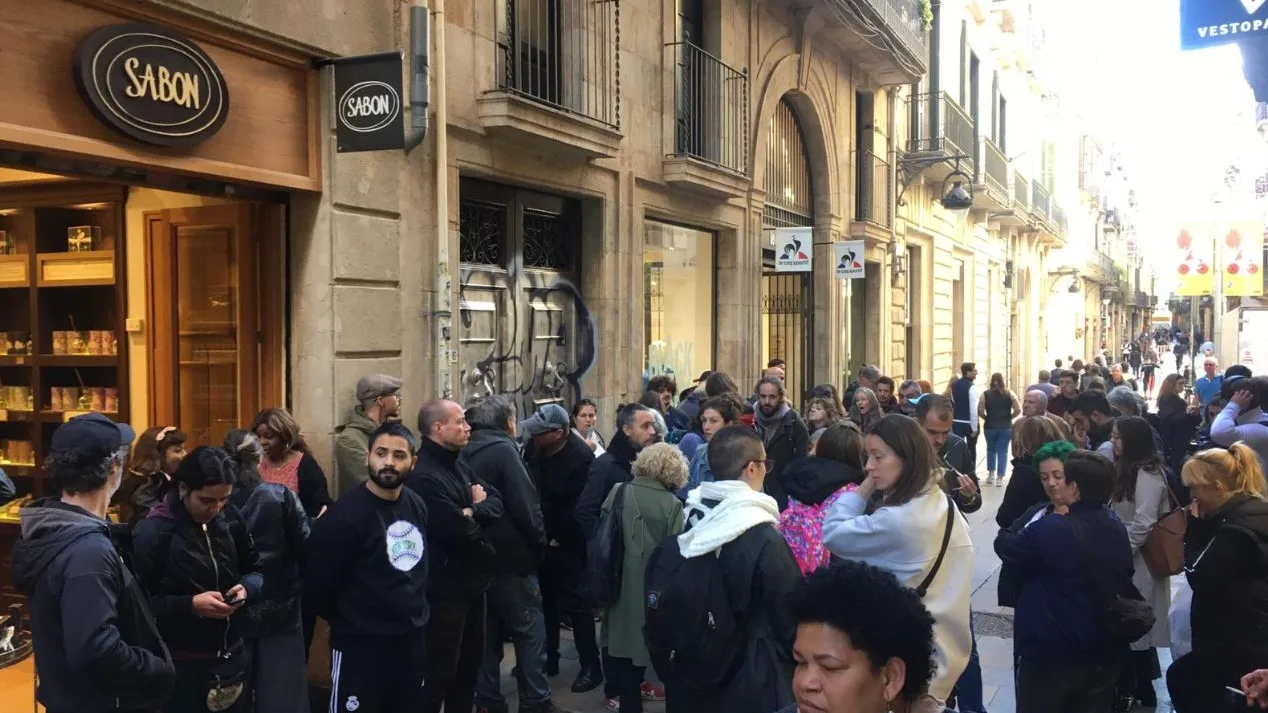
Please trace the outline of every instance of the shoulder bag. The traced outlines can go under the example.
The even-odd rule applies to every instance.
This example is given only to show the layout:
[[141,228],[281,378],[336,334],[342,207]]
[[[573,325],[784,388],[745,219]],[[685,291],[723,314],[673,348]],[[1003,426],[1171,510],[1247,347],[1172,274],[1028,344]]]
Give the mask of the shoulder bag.
[[957,513],[957,507],[950,495],[943,493],[947,501],[948,511],[940,551],[931,569],[919,586],[914,590],[923,600],[941,566],[949,547],[949,542],[955,517]]
[[1156,577],[1168,577],[1181,573],[1184,565],[1184,539],[1187,529],[1188,514],[1178,501],[1169,484],[1164,482],[1164,486],[1172,509],[1158,520],[1149,533],[1141,549],[1143,559],[1151,574]]

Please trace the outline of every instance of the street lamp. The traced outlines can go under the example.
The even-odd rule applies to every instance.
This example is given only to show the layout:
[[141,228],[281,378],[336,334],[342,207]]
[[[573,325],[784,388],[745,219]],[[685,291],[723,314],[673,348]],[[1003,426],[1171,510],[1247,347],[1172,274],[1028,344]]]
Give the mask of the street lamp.
[[[958,161],[956,167],[943,181],[942,194],[940,202],[944,209],[951,213],[957,222],[966,217],[973,205],[972,181],[970,177],[961,170]],[[965,188],[966,182],[969,187]]]

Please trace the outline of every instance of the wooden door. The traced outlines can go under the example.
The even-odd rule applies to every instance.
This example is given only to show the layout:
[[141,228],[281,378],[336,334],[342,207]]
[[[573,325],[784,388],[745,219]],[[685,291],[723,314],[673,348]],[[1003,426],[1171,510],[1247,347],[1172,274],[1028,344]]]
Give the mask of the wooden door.
[[257,262],[258,243],[251,205],[246,204],[164,210],[146,214],[149,282],[150,414],[152,423],[177,426],[188,433],[192,444],[219,446],[228,430],[246,426],[259,410],[259,344]]

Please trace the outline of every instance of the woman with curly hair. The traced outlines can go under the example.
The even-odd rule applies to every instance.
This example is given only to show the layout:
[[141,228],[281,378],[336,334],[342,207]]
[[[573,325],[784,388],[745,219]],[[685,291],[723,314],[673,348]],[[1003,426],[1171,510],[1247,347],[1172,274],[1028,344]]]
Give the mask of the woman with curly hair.
[[878,398],[872,389],[865,387],[859,387],[855,391],[850,407],[848,418],[859,427],[862,432],[867,433],[871,427],[881,419],[884,415]]
[[807,426],[811,433],[811,442],[816,441],[816,435],[822,435],[822,431],[828,427],[845,419],[845,415],[840,403],[828,397],[818,396],[810,398],[805,407],[805,418]]
[[647,446],[639,452],[631,467],[634,480],[612,488],[602,507],[604,513],[612,510],[618,498],[622,498],[620,530],[623,544],[621,589],[615,602],[605,610],[603,640],[607,640],[609,660],[607,676],[617,682],[620,712],[625,713],[640,713],[642,709],[641,687],[645,668],[651,663],[643,635],[645,616],[645,571],[653,552],[661,542],[680,533],[684,525],[683,507],[675,493],[687,481],[687,463],[676,447],[670,444],[660,443]]
[[896,710],[910,710],[922,697],[934,672],[933,619],[914,590],[905,587],[890,573],[861,562],[845,561],[841,565],[816,571],[805,579],[793,595],[792,608],[797,627],[793,653],[796,666],[792,684],[796,702],[779,713],[885,713]]

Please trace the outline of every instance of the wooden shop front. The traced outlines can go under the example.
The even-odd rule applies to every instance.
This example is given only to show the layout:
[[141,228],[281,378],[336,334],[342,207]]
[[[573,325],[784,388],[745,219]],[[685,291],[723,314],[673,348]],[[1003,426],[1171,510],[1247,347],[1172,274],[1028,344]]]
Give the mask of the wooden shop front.
[[[190,435],[191,445],[219,445],[226,431],[246,425],[260,408],[284,404],[287,202],[291,193],[320,191],[320,130],[318,74],[305,54],[169,11],[117,0],[0,0],[0,329],[0,466],[17,484],[19,499],[0,506],[0,604],[21,603],[10,581],[10,558],[20,504],[52,492],[41,464],[57,425],[83,411],[102,411],[141,430],[153,425],[176,425]],[[18,630],[16,652],[0,651],[0,711],[28,710],[33,700],[31,659],[22,660],[23,639]]]

